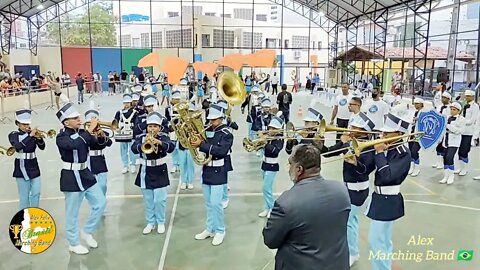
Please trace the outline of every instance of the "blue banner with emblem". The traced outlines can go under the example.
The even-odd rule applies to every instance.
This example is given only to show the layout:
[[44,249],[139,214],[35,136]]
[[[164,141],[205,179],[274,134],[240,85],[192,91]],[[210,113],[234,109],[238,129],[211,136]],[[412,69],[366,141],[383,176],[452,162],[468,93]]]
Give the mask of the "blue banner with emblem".
[[427,150],[433,147],[436,147],[442,138],[446,129],[447,121],[446,117],[444,115],[440,114],[434,110],[426,112],[420,112],[417,121],[417,128],[418,132],[424,132],[424,136],[418,141],[423,149]]

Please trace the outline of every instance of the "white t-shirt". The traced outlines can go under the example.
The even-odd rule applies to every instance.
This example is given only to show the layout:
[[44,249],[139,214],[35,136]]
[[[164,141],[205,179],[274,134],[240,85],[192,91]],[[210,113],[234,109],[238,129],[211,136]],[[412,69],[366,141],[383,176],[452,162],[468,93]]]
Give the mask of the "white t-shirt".
[[385,101],[381,100],[376,101],[374,100],[369,100],[365,105],[364,110],[361,110],[366,112],[367,117],[369,117],[375,125],[375,130],[379,130],[383,127],[384,123],[384,116],[388,114],[390,110],[390,107]]
[[352,96],[350,94],[346,96],[342,94],[336,97],[336,104],[338,107],[337,113],[337,117],[338,119],[349,120],[351,115],[351,113],[348,108],[348,105],[350,100]]
[[271,77],[271,83],[274,84],[278,84],[278,77],[275,75]]

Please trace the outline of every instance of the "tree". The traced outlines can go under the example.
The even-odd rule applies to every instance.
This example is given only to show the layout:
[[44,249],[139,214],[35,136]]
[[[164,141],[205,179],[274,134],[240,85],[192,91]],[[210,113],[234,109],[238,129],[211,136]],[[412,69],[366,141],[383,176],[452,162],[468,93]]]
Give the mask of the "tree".
[[[65,14],[61,20],[66,22],[60,24],[60,35],[58,24],[55,23],[46,25],[47,38],[63,46],[90,46],[90,37],[92,46],[112,47],[117,45],[117,37],[115,23],[118,19],[113,14],[113,5],[110,3],[97,3],[90,6],[90,11],[83,14],[75,15]],[[89,14],[94,22],[89,25]]]

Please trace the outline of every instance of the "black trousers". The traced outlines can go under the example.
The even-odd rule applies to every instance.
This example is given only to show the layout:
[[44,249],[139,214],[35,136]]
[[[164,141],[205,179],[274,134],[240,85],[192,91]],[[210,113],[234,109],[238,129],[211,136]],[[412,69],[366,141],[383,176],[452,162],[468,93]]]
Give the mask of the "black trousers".
[[443,149],[445,149],[445,150],[443,158],[444,162],[444,166],[454,166],[454,157],[458,149],[458,147],[448,147]]
[[[341,119],[337,118],[337,127],[343,128],[347,128],[348,126],[349,120],[347,119]],[[337,132],[336,137],[336,142],[338,143],[340,141],[340,137],[341,137],[343,133]]]
[[283,114],[285,124],[289,122],[289,112],[290,114],[289,110],[281,110],[282,112],[282,116]]
[[278,89],[277,88],[278,84],[272,84],[272,95],[274,95],[278,94]]
[[311,93],[312,95],[315,88],[315,85],[317,84],[313,83],[311,85]]
[[459,158],[461,160],[468,162],[468,155],[471,149],[472,135],[462,135],[461,142],[458,152]]
[[411,154],[411,158],[414,163],[419,164],[419,156],[420,144],[417,142],[409,142],[409,147]]
[[446,150],[443,146],[443,138],[442,141],[437,145],[436,150],[437,156],[444,156],[445,154],[445,150]]

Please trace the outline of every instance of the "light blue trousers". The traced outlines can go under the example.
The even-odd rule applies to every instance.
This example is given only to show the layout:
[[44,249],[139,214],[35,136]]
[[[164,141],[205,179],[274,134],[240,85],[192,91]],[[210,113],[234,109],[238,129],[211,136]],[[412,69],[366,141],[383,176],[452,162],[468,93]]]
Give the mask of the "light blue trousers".
[[264,209],[269,210],[273,209],[274,202],[273,191],[273,183],[278,172],[276,171],[263,171],[262,169],[263,181],[263,189],[264,205]]
[[195,164],[192,156],[189,150],[178,150],[178,157],[180,168],[180,169],[181,182],[188,184],[192,184],[195,173]]
[[254,140],[256,137],[256,132],[252,130],[251,131],[252,125],[252,123],[247,123],[248,128],[247,135],[250,140]]
[[223,185],[208,185],[202,184],[203,193],[204,197],[207,216],[206,224],[208,232],[213,233],[225,233],[224,214],[224,210],[222,206],[223,189]]
[[146,189],[142,188],[143,199],[144,203],[145,218],[148,224],[154,225],[159,224],[165,224],[165,212],[167,196],[167,187],[162,188],[150,189]]
[[228,183],[228,176],[229,172],[227,172],[227,183],[223,185],[223,189],[222,202],[227,202],[229,200]]
[[39,202],[41,185],[41,181],[40,176],[29,180],[25,180],[24,178],[16,178],[17,185],[19,197],[19,204],[20,210],[29,207],[39,207]]
[[65,198],[66,222],[66,229],[67,239],[71,247],[72,246],[80,245],[79,237],[78,220],[79,210],[84,197],[85,197],[90,205],[90,213],[88,218],[84,227],[84,233],[93,234],[96,230],[104,211],[106,203],[106,199],[99,185],[97,183],[85,191],[73,192],[64,192]]
[[348,222],[347,223],[347,239],[349,248],[349,252],[350,256],[355,256],[359,254],[358,241],[358,228],[359,230],[358,213],[359,207],[352,204],[351,205],[351,210],[349,214]]
[[[393,252],[392,233],[393,225],[393,221],[387,221],[389,222],[372,220],[370,225],[369,236],[369,242],[370,250],[374,255],[378,252],[386,254],[390,254]],[[390,270],[392,267],[392,263],[391,259],[379,260],[372,259],[372,270]]]
[[135,162],[137,158],[135,154],[131,151],[132,142],[120,142],[120,149],[122,161],[124,167],[128,167],[130,165],[135,165]]
[[179,168],[180,166],[180,153],[179,155],[180,150],[178,144],[178,140],[175,147],[175,149],[172,153],[172,164],[174,168]]
[[107,189],[107,172],[103,173],[100,173],[95,175],[96,181],[97,179],[97,184],[99,185],[101,189],[103,194],[106,195]]

